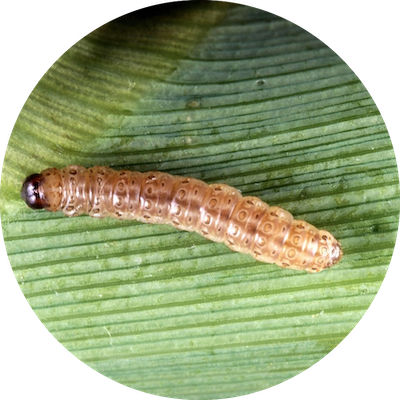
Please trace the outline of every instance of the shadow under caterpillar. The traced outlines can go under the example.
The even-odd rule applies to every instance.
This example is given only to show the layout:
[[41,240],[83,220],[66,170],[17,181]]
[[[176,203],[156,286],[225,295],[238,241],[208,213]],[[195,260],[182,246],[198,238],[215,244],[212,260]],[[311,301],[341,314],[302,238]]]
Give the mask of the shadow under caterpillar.
[[249,254],[259,261],[276,264],[282,267],[313,272],[318,272],[330,267],[339,261],[342,255],[340,244],[329,232],[318,229],[302,220],[295,220],[289,212],[279,207],[268,205],[256,197],[248,196],[243,197],[238,190],[225,184],[209,184],[194,178],[175,176],[161,172],[150,172],[144,173],[98,166],[88,168],[72,165],[61,169],[51,168],[27,177],[22,186],[21,196],[28,206],[35,209],[60,210],[68,216],[87,214],[94,217],[113,217],[121,219],[132,219],[147,223],[169,224],[186,231],[194,231],[215,242],[223,242],[234,251]]

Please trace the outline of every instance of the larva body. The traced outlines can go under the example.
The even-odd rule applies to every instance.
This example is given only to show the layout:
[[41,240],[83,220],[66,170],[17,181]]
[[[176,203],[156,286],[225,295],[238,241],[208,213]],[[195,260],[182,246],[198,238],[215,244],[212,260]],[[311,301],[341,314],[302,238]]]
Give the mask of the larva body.
[[85,168],[73,165],[60,169],[51,168],[30,176],[25,181],[21,192],[24,199],[32,208],[45,208],[52,211],[60,210],[68,216],[87,214],[94,217],[113,217],[121,219],[132,219],[147,223],[169,224],[179,229],[196,232],[211,240],[225,243],[231,250],[249,254],[258,260],[269,263],[274,263],[282,267],[317,272],[327,268],[339,261],[341,254],[340,244],[329,232],[320,230],[304,221],[295,220],[289,212],[275,206],[269,206],[258,198],[247,196],[243,197],[237,189],[224,184],[208,184],[198,179],[176,176],[161,172],[151,172],[143,173],[125,170],[119,171],[104,167]]

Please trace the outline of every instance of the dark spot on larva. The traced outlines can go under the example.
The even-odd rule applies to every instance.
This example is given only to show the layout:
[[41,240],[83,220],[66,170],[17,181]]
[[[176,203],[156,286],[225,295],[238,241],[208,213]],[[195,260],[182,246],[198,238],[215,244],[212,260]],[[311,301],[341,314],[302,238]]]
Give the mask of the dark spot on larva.
[[117,217],[121,217],[122,215],[123,214],[119,211],[116,211],[115,214]]
[[92,210],[93,215],[94,214],[98,214],[100,212],[99,208],[96,208]]
[[327,235],[322,235],[322,239],[326,241],[327,239]]
[[304,265],[308,262],[306,260],[303,260],[302,265]]
[[298,229],[303,230],[305,229],[305,226],[302,224],[300,223],[296,225]]
[[211,222],[211,218],[209,214],[207,214],[204,219],[204,224],[209,225]]
[[144,202],[144,208],[146,209],[150,209],[152,205],[151,201],[147,200]]
[[152,218],[151,217],[150,215],[145,214],[144,216],[143,214],[143,218],[148,219]]
[[262,253],[257,250],[254,250],[255,257],[256,256],[261,256]]
[[165,182],[163,180],[161,183],[162,188],[163,187],[165,187]]
[[275,211],[271,211],[270,214],[271,216],[278,217],[278,215]]
[[172,220],[172,222],[175,226],[179,226],[180,222],[179,224],[179,221],[175,220]]
[[247,245],[248,245],[249,241],[249,239],[247,238],[244,243]]
[[98,174],[103,176],[104,174],[105,176],[105,171],[103,169],[99,169],[98,172]]
[[117,186],[118,190],[122,191],[123,190],[125,185],[124,184],[123,182],[119,182]]
[[227,240],[228,244],[233,245],[234,245],[234,241],[231,239],[229,239]]
[[149,174],[147,178],[150,180],[152,180],[156,179],[156,176],[153,174]]
[[181,213],[181,207],[180,206],[176,206],[176,208],[175,215],[179,216]]
[[118,174],[121,176],[125,176],[126,175],[126,171],[122,171]]
[[260,237],[258,239],[258,244],[261,248],[262,247],[265,245],[265,241],[264,238]]
[[272,231],[273,227],[272,223],[268,222],[266,223],[265,224],[263,228],[263,231],[266,233],[270,233]]
[[291,240],[292,244],[296,246],[298,246],[298,245],[301,241],[301,236],[297,234],[293,236]]
[[231,205],[232,199],[229,198],[227,202],[228,206],[230,203]]
[[178,192],[178,198],[181,200],[185,197],[186,193],[186,191],[182,189],[181,188]]
[[77,170],[75,169],[70,169],[69,172],[71,175],[76,175],[77,174]]
[[222,228],[220,225],[217,230],[219,232],[223,231],[222,230]]
[[161,214],[162,213],[162,209],[160,207],[158,210],[158,214]]
[[311,271],[317,271],[317,268],[315,267],[310,268],[313,270]]
[[201,233],[205,236],[209,234],[209,232],[203,229],[202,231],[201,229]]
[[48,171],[43,175],[48,176],[50,176],[52,174]]
[[242,221],[247,217],[247,212],[243,210],[241,211],[240,211],[238,215],[238,219]]
[[256,214],[254,218],[257,220],[259,218],[259,214]]
[[189,179],[184,179],[184,180],[180,182],[183,184],[188,184],[189,183]]
[[195,197],[198,193],[198,190],[196,189],[194,192]]
[[215,188],[214,186],[214,191],[218,192],[221,191],[222,191],[222,187],[220,186],[216,186]]
[[286,228],[284,225],[282,228],[282,232],[283,234],[286,230]]
[[189,217],[188,220],[188,222],[191,222],[192,221],[192,217]]
[[147,188],[147,193],[150,194],[152,193],[152,188],[150,187]]
[[66,207],[66,211],[71,211],[75,208],[71,205],[70,205]]
[[289,266],[289,264],[285,262],[284,263],[283,261],[282,266],[287,267]]
[[217,199],[213,198],[211,198],[209,202],[209,206],[210,208],[214,208],[217,204]]
[[276,250],[274,250],[270,253],[274,256],[276,254]]
[[247,200],[246,203],[251,206],[254,206],[254,202],[251,200]]
[[100,185],[102,182],[102,178],[98,177],[97,178],[97,183]]

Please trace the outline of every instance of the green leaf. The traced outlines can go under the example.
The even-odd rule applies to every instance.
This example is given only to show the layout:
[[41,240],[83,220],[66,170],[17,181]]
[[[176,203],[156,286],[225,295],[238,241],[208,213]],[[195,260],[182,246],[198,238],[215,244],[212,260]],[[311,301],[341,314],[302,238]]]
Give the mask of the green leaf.
[[[93,32],[67,51],[46,73],[28,99],[16,123],[8,146],[2,175],[1,198],[2,225],[9,258],[19,284],[34,311],[57,339],[81,360],[102,373],[126,385],[159,395],[196,399],[230,397],[266,388],[302,372],[334,348],[358,322],[377,292],[391,258],[398,222],[399,192],[397,168],[389,136],[377,108],[363,85],[343,61],[321,42],[292,23],[256,9],[226,3],[208,2],[181,2],[154,7],[116,20]],[[24,176],[51,166],[60,167],[70,164],[101,165],[145,171],[157,170],[230,184],[273,205],[281,205],[298,217],[332,232],[343,244],[344,260],[331,270],[312,275],[257,262],[249,256],[231,252],[226,246],[165,226],[87,217],[67,218],[60,214],[28,210],[18,195]]]

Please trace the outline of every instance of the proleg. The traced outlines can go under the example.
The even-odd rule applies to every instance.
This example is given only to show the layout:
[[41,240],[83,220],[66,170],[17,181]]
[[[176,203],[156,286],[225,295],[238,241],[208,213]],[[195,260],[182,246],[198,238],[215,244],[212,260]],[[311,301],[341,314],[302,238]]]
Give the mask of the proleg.
[[27,177],[22,186],[21,196],[28,206],[35,209],[46,209],[50,211],[61,211],[68,216],[75,216],[85,214],[95,217],[112,217],[120,219],[132,219],[146,223],[169,224],[181,230],[194,231],[212,241],[225,243],[233,251],[249,254],[259,261],[276,264],[282,267],[313,272],[319,272],[339,262],[342,256],[341,244],[327,231],[319,230],[312,225],[302,220],[295,220],[289,212],[277,206],[270,206],[256,197],[244,196],[236,189],[225,184],[208,184],[195,178],[175,176],[162,172],[153,171],[144,173],[98,166],[90,168],[73,165],[61,169],[51,168]]

